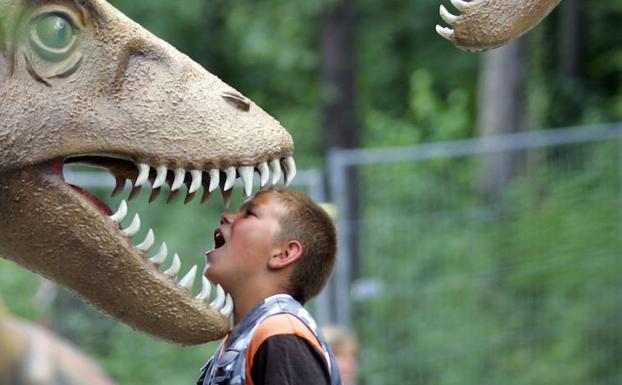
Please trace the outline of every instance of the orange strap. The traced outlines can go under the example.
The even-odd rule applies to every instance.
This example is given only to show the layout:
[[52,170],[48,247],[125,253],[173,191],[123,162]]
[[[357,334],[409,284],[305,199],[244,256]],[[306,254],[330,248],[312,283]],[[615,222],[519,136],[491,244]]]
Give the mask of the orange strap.
[[303,338],[312,344],[319,352],[324,352],[321,344],[313,333],[303,322],[293,315],[284,313],[271,316],[262,321],[255,331],[246,353],[246,385],[254,385],[251,375],[252,364],[256,353],[259,348],[264,341],[269,338],[276,335],[294,335]]

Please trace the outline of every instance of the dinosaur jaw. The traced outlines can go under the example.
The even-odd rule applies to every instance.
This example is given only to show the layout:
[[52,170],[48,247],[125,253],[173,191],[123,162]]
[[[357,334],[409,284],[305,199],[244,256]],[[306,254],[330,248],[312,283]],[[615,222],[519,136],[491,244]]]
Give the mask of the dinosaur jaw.
[[[167,253],[162,247],[149,253],[154,241],[147,239],[134,247],[132,237],[140,226],[132,225],[124,229],[118,224],[125,215],[121,210],[111,217],[109,209],[92,195],[65,182],[59,167],[64,163],[59,160],[0,175],[0,250],[0,254],[31,270],[51,279],[73,290],[97,308],[131,327],[168,341],[181,344],[197,344],[220,339],[230,327],[228,318],[232,311],[232,300],[218,287],[211,301],[208,294],[209,282],[203,278],[203,290],[196,297],[191,291],[195,269],[183,278],[177,279],[177,271],[159,272],[157,265],[163,263]],[[163,166],[153,167],[101,156],[83,156],[67,159],[68,163],[86,163],[107,168],[120,180],[130,179],[134,185],[141,183],[145,187],[156,182],[159,176],[174,189],[176,183],[186,184],[188,191],[199,183],[209,197],[211,177],[217,173],[200,169],[201,181],[197,182],[198,172],[183,172],[184,178],[180,179],[181,171],[162,174]],[[224,189],[231,179],[231,166],[218,171],[219,181],[216,185]],[[263,180],[278,176],[265,171],[268,162],[262,162],[256,166]],[[285,159],[281,163],[289,180],[293,174],[293,162]],[[248,168],[234,167],[233,181],[239,174],[245,181],[248,177]],[[195,191],[186,197],[197,195]]]
[[467,0],[450,0],[458,14],[454,14],[442,5],[440,7],[440,16],[450,27],[436,26],[437,33],[454,43],[458,48],[467,51],[483,51],[499,47],[520,36],[534,27],[559,4],[562,0]]

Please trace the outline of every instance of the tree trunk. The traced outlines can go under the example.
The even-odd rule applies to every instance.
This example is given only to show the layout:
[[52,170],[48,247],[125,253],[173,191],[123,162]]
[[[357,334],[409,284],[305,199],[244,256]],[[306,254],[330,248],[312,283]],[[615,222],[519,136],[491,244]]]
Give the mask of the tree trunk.
[[[338,0],[326,5],[321,17],[321,61],[320,65],[321,75],[322,114],[325,137],[325,146],[327,150],[338,148],[356,148],[359,144],[359,134],[356,104],[355,81],[356,77],[354,59],[355,21],[353,0]],[[347,242],[352,253],[348,254],[350,270],[345,274],[350,282],[357,274],[359,262],[358,232],[359,208],[358,179],[356,170],[349,170],[347,174],[348,195],[346,201],[348,207],[340,207],[340,219],[350,226],[350,231],[347,239],[342,239],[342,242]],[[341,308],[337,309],[339,301],[333,298],[332,305],[334,314],[348,313],[348,309]]]
[[583,27],[582,0],[564,0],[561,5],[560,40],[560,73],[563,79],[570,79],[575,80],[579,79],[582,75],[583,39]]
[[[478,119],[478,130],[481,137],[509,134],[521,131],[523,111],[523,70],[521,60],[522,40],[520,39],[503,47],[487,52],[484,56],[480,76],[480,89]],[[520,154],[517,152],[494,153],[483,158],[482,172],[480,176],[480,190],[484,199],[488,201],[496,201],[501,198],[515,175]]]

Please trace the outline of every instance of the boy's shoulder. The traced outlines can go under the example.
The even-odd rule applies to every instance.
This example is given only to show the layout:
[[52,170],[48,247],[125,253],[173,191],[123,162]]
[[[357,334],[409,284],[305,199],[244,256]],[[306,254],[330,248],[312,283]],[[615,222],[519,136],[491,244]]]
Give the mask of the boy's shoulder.
[[260,323],[254,333],[248,349],[248,355],[252,363],[252,358],[259,348],[268,338],[279,335],[293,335],[306,340],[319,351],[323,351],[320,343],[315,335],[305,324],[305,323],[295,316],[287,313],[282,313],[267,317]]

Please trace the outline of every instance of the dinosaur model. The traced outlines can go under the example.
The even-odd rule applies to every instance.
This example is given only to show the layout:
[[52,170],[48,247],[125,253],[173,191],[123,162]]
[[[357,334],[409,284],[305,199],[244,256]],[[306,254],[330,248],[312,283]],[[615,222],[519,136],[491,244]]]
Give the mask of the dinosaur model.
[[0,302],[0,385],[77,385],[87,383],[93,385],[115,385],[103,372],[100,368],[76,348],[64,340],[54,335],[42,327],[14,317],[8,314]]
[[440,8],[440,14],[443,20],[453,28],[437,25],[436,29],[439,34],[452,42],[459,48],[469,51],[481,51],[498,47],[525,33],[535,26],[544,18],[559,4],[562,0],[474,0],[470,1],[458,0],[450,0],[454,7],[459,11],[460,15],[451,14],[442,4]]
[[[148,231],[145,241],[133,239],[142,225],[137,213],[128,227],[120,225],[128,210],[125,200],[114,214],[107,205],[85,190],[65,183],[62,167],[69,162],[105,167],[119,182],[117,193],[129,179],[133,185],[132,196],[142,188],[152,189],[151,199],[155,199],[164,185],[170,186],[171,196],[185,190],[187,202],[203,191],[203,202],[218,188],[228,200],[238,177],[243,181],[245,195],[251,195],[256,178],[262,186],[282,179],[288,184],[296,173],[291,136],[274,118],[229,86],[165,42],[158,39],[103,0],[0,0],[0,255],[73,290],[97,308],[135,329],[174,343],[197,344],[219,339],[227,332],[234,303],[219,285],[211,296],[211,285],[203,276],[200,294],[190,292],[197,272],[196,266],[178,280],[180,260],[176,253],[171,259],[165,242],[155,245],[154,231]],[[167,260],[171,267],[162,273],[157,267]]]

